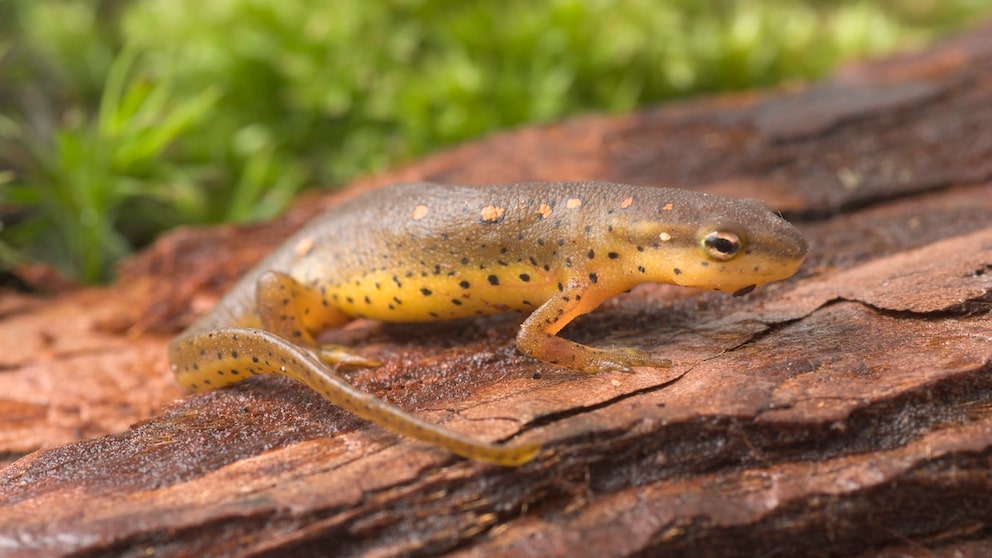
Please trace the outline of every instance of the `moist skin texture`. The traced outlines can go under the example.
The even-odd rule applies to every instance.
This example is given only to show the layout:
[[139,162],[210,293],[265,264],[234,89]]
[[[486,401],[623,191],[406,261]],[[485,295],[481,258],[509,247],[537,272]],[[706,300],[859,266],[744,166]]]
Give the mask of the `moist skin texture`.
[[478,441],[420,420],[353,387],[333,369],[339,365],[374,366],[378,363],[341,346],[318,346],[314,335],[360,317],[392,322],[424,322],[514,311],[529,312],[516,337],[518,350],[532,358],[585,373],[672,365],[668,360],[637,349],[588,347],[556,336],[572,320],[597,308],[603,301],[647,281],[744,294],[761,284],[793,276],[805,257],[808,246],[798,230],[756,200],[741,200],[684,190],[599,182],[539,182],[482,186],[463,186],[416,183],[379,189],[320,214],[246,275],[215,307],[171,343],[168,356],[178,382],[195,391],[214,389],[259,374],[281,374],[302,382],[332,402],[381,426],[472,459],[509,466],[522,464],[540,453],[538,444],[498,445]]

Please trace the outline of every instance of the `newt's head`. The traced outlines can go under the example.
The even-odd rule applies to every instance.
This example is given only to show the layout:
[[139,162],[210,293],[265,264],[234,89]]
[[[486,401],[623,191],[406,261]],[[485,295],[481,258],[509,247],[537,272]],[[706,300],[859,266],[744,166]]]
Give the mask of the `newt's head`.
[[789,277],[798,270],[807,253],[808,244],[797,228],[756,200],[744,200],[693,192],[682,192],[657,210],[654,216],[642,215],[629,227],[638,245],[645,248],[644,259],[650,262],[648,280],[733,293],[737,295],[746,294],[759,285]]

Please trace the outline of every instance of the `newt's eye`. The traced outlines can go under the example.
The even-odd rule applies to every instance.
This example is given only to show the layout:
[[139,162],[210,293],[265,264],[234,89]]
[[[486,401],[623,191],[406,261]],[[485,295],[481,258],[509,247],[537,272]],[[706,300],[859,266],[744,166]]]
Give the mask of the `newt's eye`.
[[702,236],[701,244],[704,251],[711,259],[718,261],[728,261],[732,259],[740,252],[742,245],[741,239],[737,234],[727,231],[714,230]]

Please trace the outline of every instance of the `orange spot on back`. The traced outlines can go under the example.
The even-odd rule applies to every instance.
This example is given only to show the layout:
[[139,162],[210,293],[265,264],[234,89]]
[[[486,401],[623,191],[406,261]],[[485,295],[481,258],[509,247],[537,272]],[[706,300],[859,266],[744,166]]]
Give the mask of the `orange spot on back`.
[[580,207],[583,203],[581,199],[576,198],[572,198],[567,200],[566,204],[566,208],[570,209],[574,209]]
[[306,256],[312,249],[314,245],[314,239],[308,236],[303,238],[299,240],[295,246],[295,252],[300,256]]
[[505,212],[505,208],[501,207],[493,206],[485,206],[480,213],[482,220],[486,222],[494,222],[499,220],[503,216]]
[[631,197],[627,197],[621,202],[620,207],[624,209],[625,209],[631,206],[633,202],[633,198]]
[[421,204],[415,207],[412,214],[412,219],[417,220],[421,219],[428,214],[429,210],[428,206]]
[[539,208],[537,212],[545,219],[549,217],[553,209],[546,203],[542,203]]
[[664,205],[662,209],[665,211],[670,211],[673,209],[673,205],[672,203],[668,203]]

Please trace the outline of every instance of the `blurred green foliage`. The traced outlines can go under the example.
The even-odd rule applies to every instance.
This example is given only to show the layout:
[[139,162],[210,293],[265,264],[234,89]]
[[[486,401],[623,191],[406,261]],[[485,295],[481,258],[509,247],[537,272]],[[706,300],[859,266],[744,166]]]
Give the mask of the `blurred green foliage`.
[[0,0],[0,269],[25,260],[45,260],[86,281],[106,280],[114,260],[175,224],[266,219],[281,211],[302,186],[339,185],[351,178],[496,129],[588,111],[621,111],[674,96],[751,87],[819,76],[842,60],[928,39],[992,9],[992,0],[831,1],[743,0],[506,0],[502,2],[439,0]]

